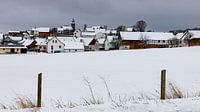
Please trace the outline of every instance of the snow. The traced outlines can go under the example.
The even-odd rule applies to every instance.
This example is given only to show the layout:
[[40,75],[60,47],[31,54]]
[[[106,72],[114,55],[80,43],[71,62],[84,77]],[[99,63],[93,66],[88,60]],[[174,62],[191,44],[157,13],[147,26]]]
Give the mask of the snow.
[[[200,106],[200,98],[189,98],[187,99],[166,100],[164,101],[158,100],[136,100],[133,102],[123,102],[125,103],[117,107],[115,107],[115,104],[103,104],[99,105],[83,106],[78,106],[74,108],[69,108],[65,107],[61,108],[44,108],[44,107],[39,110],[39,112],[79,112],[199,112],[200,109],[199,104]],[[22,109],[17,111],[15,110],[1,110],[1,112],[37,112],[38,109]]]
[[171,33],[157,32],[120,32],[120,34],[123,40],[139,40],[142,38],[140,37],[145,37],[151,40],[168,40],[174,37],[175,36]]
[[106,30],[106,34],[110,34],[111,33],[112,34],[116,34],[117,32],[117,30]]
[[98,39],[97,40],[99,44],[104,44],[105,40],[105,38],[100,38]]
[[89,46],[89,45],[94,38],[81,38],[82,41],[83,39],[84,46]]
[[[18,55],[20,54],[12,55],[0,55],[0,77],[1,75],[0,82],[1,82],[0,89],[0,100],[2,102],[9,102],[18,94],[36,97],[37,78],[37,74],[41,72],[43,73],[43,101],[45,105],[41,112],[63,112],[67,110],[74,112],[98,112],[102,111],[107,112],[114,112],[119,111],[129,112],[133,111],[140,112],[173,112],[180,111],[186,112],[190,111],[195,112],[199,112],[199,102],[200,98],[196,98],[177,100],[169,100],[165,101],[155,100],[145,100],[125,103],[123,106],[113,110],[111,105],[107,100],[107,93],[103,82],[100,77],[103,77],[107,82],[113,97],[116,97],[120,95],[130,97],[141,93],[152,94],[156,94],[156,90],[159,91],[160,87],[160,72],[163,68],[167,70],[167,77],[168,81],[174,82],[185,91],[199,92],[200,88],[200,68],[199,70],[200,63],[200,47],[194,47],[188,48],[183,48],[149,49],[142,50],[95,52],[68,53],[52,54],[28,54]],[[82,97],[86,98],[90,97],[88,87],[84,84],[83,77],[88,77],[94,90],[95,96],[105,98],[105,104],[101,105],[87,106],[86,107],[82,106],[72,109],[61,109],[51,108],[50,104],[51,99],[61,99],[64,101],[73,101],[79,103]],[[19,110],[19,112],[25,112],[25,110]],[[1,112],[11,112],[6,110],[5,110]]]
[[9,36],[10,38],[11,39],[15,41],[19,41],[23,39],[23,37],[17,37]]
[[67,25],[66,26],[62,26],[63,30],[73,30],[73,28],[71,26]]
[[31,44],[34,40],[32,39],[25,39],[23,40],[22,41],[22,45],[27,46]]
[[118,36],[107,36],[108,42],[112,42],[113,40],[118,38]]
[[8,31],[8,33],[20,33],[20,31]]
[[178,33],[178,35],[177,33],[175,37],[178,39],[182,39],[184,35],[184,33]]
[[19,46],[14,46],[10,45],[12,46],[9,45],[7,46],[0,46],[0,48],[25,48],[27,47]]
[[192,38],[191,36],[192,39],[196,38],[200,38],[200,31],[196,30],[189,30],[189,33],[192,34]]
[[94,37],[95,36],[95,32],[82,32],[82,36],[87,37],[85,36],[92,37],[90,36]]
[[57,37],[63,44],[64,42],[65,47],[64,45],[64,49],[79,49],[84,50],[84,44],[80,42],[80,38],[70,37]]
[[47,39],[43,38],[37,38],[34,40],[38,43],[35,44],[41,46],[46,46],[47,44]]
[[133,31],[133,27],[128,27],[130,28],[126,28],[126,29],[128,32],[132,32]]
[[34,31],[43,32],[49,32],[50,30],[50,28],[48,27],[37,27],[39,28],[35,28],[31,29]]

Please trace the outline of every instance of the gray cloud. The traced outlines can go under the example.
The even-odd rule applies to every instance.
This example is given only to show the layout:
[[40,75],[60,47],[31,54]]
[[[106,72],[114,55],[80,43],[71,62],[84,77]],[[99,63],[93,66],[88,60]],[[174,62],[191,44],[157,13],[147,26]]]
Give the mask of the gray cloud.
[[144,19],[148,24],[148,29],[159,31],[167,31],[171,29],[178,29],[199,26],[200,14],[199,16],[200,4],[200,0],[1,0],[0,9],[0,31],[17,30],[29,29],[36,26],[58,26],[70,23],[71,18],[75,18],[77,23],[81,26],[84,24],[92,25],[96,24],[103,25],[107,25],[110,27],[116,27],[119,25],[125,25],[130,26],[134,25],[137,20]]

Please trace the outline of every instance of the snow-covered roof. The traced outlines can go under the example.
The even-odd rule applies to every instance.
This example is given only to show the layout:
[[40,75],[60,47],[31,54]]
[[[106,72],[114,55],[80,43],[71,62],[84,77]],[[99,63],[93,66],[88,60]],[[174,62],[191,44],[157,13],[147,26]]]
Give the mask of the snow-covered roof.
[[20,33],[20,31],[8,31],[8,33]]
[[111,33],[112,34],[116,34],[117,32],[117,30],[106,30],[106,34],[110,34]]
[[177,33],[174,37],[178,38],[176,39],[181,39],[184,35],[184,33]]
[[92,32],[96,32],[94,31],[101,28],[101,26],[94,26],[86,28],[86,31]]
[[41,27],[37,28],[32,28],[33,31],[44,32],[49,32],[50,30],[50,28],[48,27]]
[[11,39],[15,41],[19,41],[23,39],[23,37],[17,37],[9,36],[10,38]]
[[95,36],[95,32],[82,32],[82,36]]
[[83,40],[84,46],[88,46],[94,38],[81,38],[82,42]]
[[95,29],[95,34],[100,33],[106,33],[106,29],[97,29],[96,31]]
[[67,25],[63,26],[62,25],[63,30],[73,30],[73,28],[71,26]]
[[27,46],[31,44],[34,40],[32,39],[24,39],[22,45]]
[[27,48],[25,46],[21,45],[0,45],[0,48]]
[[193,35],[192,36],[191,38],[200,38],[200,30],[190,30],[188,32]]
[[80,42],[79,38],[73,37],[56,37],[62,42],[72,42],[77,41],[75,42]]
[[64,49],[84,49],[84,46],[82,42],[81,43],[79,38],[71,37],[57,37],[61,42],[65,44]]
[[130,27],[126,28],[127,31],[132,32],[133,31],[133,27]]
[[142,38],[146,38],[152,40],[166,40],[170,39],[174,37],[172,33],[157,32],[120,32],[120,34],[123,40],[140,40]]
[[86,28],[86,31],[90,32],[94,32],[96,30],[93,28]]
[[106,34],[101,32],[97,33],[96,33],[95,37],[96,39],[101,38],[105,38],[106,36]]
[[47,45],[47,39],[43,38],[36,38],[35,41],[37,42],[36,45],[43,46]]
[[57,31],[63,31],[63,28],[59,27],[58,26]]

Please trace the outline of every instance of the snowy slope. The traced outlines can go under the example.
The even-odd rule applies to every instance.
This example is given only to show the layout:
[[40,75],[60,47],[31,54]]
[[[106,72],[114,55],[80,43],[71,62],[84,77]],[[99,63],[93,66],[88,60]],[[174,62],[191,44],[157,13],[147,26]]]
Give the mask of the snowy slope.
[[126,51],[93,52],[57,54],[36,54],[14,55],[0,55],[0,83],[1,81],[0,90],[0,102],[10,102],[16,95],[16,93],[34,97],[35,99],[36,93],[36,84],[37,74],[41,72],[43,73],[43,102],[48,108],[51,99],[61,99],[65,101],[70,101],[80,102],[81,97],[90,97],[88,89],[83,80],[84,75],[92,82],[91,84],[97,97],[107,98],[107,93],[103,82],[100,77],[104,77],[114,97],[119,95],[132,96],[142,93],[153,94],[160,90],[160,69],[167,69],[167,74],[168,80],[177,84],[185,91],[193,91],[195,92],[200,91],[200,57],[200,47],[192,47],[190,48],[157,49],[136,50]]

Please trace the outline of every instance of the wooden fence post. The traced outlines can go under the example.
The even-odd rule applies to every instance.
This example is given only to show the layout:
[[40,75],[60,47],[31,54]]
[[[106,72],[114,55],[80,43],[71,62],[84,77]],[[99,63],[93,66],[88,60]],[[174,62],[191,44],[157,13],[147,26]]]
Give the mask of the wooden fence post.
[[160,99],[163,100],[165,99],[166,95],[166,70],[162,70],[161,73],[161,94]]
[[42,95],[42,73],[39,73],[38,76],[38,82],[37,95],[37,107],[41,107],[41,103],[42,99],[41,101]]

